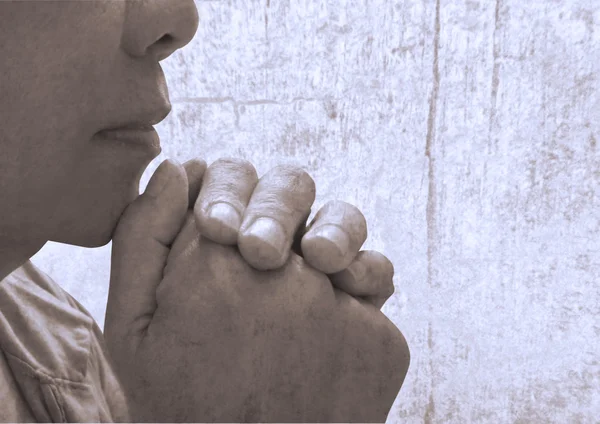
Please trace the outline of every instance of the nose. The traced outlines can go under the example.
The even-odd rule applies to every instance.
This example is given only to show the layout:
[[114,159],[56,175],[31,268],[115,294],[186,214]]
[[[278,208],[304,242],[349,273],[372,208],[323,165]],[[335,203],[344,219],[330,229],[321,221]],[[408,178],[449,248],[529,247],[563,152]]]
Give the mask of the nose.
[[197,31],[199,19],[198,12],[194,0],[135,0],[126,2],[126,11],[121,46],[130,55],[136,57],[150,56],[157,61],[165,59],[178,49],[189,43]]

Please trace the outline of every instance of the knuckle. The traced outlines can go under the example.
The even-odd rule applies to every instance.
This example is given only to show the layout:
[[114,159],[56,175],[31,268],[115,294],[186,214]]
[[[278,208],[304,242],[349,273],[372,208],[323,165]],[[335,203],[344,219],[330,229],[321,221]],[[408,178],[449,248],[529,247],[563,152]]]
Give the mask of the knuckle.
[[256,171],[251,163],[242,159],[234,158],[221,158],[211,164],[207,170],[199,196],[200,200],[199,213],[206,213],[209,207],[218,202],[225,202],[230,204],[240,213],[244,208],[257,182],[257,178]]
[[354,205],[345,201],[337,199],[332,199],[334,200],[330,200],[324,205],[329,208],[343,211],[348,210],[355,212],[361,215],[362,215],[362,212]]
[[243,211],[244,207],[243,199],[240,199],[237,195],[238,191],[234,185],[230,183],[226,184],[212,185],[208,191],[201,192],[200,206],[194,208],[201,214],[207,214],[209,209],[216,203],[225,203],[231,205],[240,215],[240,211]]
[[292,213],[288,208],[283,198],[275,193],[265,192],[259,192],[258,194],[254,193],[250,203],[246,212],[252,215],[271,212],[279,215],[286,212]]
[[377,251],[369,250],[359,252],[358,259],[364,262],[374,275],[379,280],[378,289],[379,295],[384,297],[386,300],[395,293],[395,287],[393,279],[394,277],[394,268],[392,262],[384,255]]
[[235,171],[236,178],[240,171],[244,176],[250,177],[257,178],[256,168],[248,161],[244,159],[239,158],[227,157],[217,159],[217,160],[210,165],[211,171],[218,170],[219,173],[230,172]]
[[401,386],[410,364],[411,358],[411,354],[409,346],[403,334],[400,330],[394,323],[387,319],[388,323],[387,327],[387,331],[383,334],[382,343],[383,352],[386,358],[385,362],[385,366],[390,372],[390,376],[397,380],[397,383]]
[[405,374],[405,372],[409,365],[411,357],[410,348],[406,339],[402,332],[394,324],[394,334],[393,338],[395,342],[396,352],[395,352],[402,365],[401,373]]
[[394,268],[393,264],[390,259],[380,252],[372,250],[367,250],[362,252],[361,252],[367,261],[375,268],[381,271],[382,274],[391,279],[394,275]]
[[387,289],[385,292],[386,300],[392,296],[393,296],[396,290],[395,291],[395,286],[392,278],[386,282],[388,283],[386,287]]
[[287,165],[281,165],[273,168],[259,180],[250,202],[248,209],[253,216],[259,209],[266,213],[274,213],[283,218],[286,223],[291,224],[295,224],[307,215],[315,199],[315,184],[311,177],[303,170],[297,166]]
[[302,167],[296,165],[290,164],[280,164],[272,168],[272,171],[278,174],[289,176],[300,176],[304,173],[306,173]]
[[198,167],[199,168],[206,168],[207,165],[205,160],[198,158],[194,158],[185,162],[183,165],[186,169]]
[[272,173],[282,180],[283,184],[292,191],[314,193],[316,192],[316,185],[309,173],[299,166],[286,164],[288,165],[279,165],[273,168]]
[[365,216],[358,207],[347,202],[339,200],[330,200],[321,208],[321,215],[327,216],[330,219],[337,220],[339,224],[346,226],[352,233],[356,235],[357,239],[361,239],[362,243],[367,237],[367,225]]

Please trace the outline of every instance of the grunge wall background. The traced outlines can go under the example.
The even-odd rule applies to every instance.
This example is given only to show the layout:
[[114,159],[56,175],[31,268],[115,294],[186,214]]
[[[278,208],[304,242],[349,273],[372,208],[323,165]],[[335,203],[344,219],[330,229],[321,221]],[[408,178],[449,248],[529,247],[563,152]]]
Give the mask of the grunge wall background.
[[[224,155],[250,159],[261,175],[277,163],[296,163],[306,168],[318,184],[315,209],[334,197],[357,205],[368,219],[370,236],[364,248],[380,250],[394,262],[396,293],[383,310],[406,335],[413,359],[404,386],[389,417],[391,423],[593,423],[600,417],[600,145],[600,4],[594,0],[559,1],[483,0],[225,0],[197,2],[202,21],[194,42],[164,62],[174,112],[158,127],[164,150],[143,176],[142,188],[161,161],[170,156],[183,162],[198,155],[209,163]],[[108,284],[110,247],[83,249],[51,243],[32,259],[89,309],[102,327]]]

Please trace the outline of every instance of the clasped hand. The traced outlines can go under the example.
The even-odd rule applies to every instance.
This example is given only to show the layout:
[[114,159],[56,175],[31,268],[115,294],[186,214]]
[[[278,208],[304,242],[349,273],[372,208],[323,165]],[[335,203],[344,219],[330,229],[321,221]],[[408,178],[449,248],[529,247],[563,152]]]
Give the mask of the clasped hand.
[[129,395],[133,420],[172,421],[384,421],[403,381],[410,361],[407,345],[399,330],[378,310],[393,292],[393,267],[387,258],[378,252],[359,251],[367,236],[366,221],[358,209],[344,202],[329,202],[319,211],[308,227],[304,225],[315,197],[315,184],[307,173],[296,167],[276,167],[259,180],[251,163],[229,159],[214,162],[207,170],[204,161],[192,160],[182,167],[168,161],[160,165],[144,193],[126,209],[114,234],[110,292],[105,323],[106,342]]

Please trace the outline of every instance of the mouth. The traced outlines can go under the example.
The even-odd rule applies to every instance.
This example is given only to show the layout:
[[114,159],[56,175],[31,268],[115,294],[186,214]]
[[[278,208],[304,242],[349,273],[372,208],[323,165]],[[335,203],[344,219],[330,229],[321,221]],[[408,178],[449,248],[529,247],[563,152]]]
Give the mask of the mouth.
[[94,138],[103,141],[110,141],[133,147],[146,149],[156,155],[161,153],[160,138],[153,126],[164,120],[171,110],[171,105],[168,101],[161,104],[157,109],[141,111],[137,115],[126,121],[116,121],[111,126],[96,133]]
[[145,124],[141,125],[133,124],[132,125],[111,129],[102,130],[94,136],[101,141],[110,141],[123,143],[132,147],[143,148],[151,150],[157,155],[161,153],[160,139],[156,131],[153,126]]

